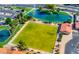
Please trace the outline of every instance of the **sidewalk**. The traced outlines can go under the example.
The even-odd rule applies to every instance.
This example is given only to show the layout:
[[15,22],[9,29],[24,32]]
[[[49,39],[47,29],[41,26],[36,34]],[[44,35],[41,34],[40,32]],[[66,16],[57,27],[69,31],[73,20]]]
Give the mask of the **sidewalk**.
[[60,54],[64,54],[65,50],[65,46],[67,42],[69,42],[72,38],[72,33],[68,34],[70,35],[63,35],[62,40],[60,46]]

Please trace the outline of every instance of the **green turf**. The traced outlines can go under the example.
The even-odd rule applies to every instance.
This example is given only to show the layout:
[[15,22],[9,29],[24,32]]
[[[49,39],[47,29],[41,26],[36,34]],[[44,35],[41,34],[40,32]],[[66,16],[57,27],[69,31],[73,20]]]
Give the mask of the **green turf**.
[[0,26],[0,30],[8,30],[9,28],[9,26]]
[[39,24],[31,22],[23,29],[23,30],[13,42],[15,44],[19,44],[17,43],[21,40],[25,42],[26,43],[26,47],[33,48],[41,50],[48,52],[51,52],[54,47],[55,41],[56,41],[57,31],[57,26],[51,26],[43,24]]

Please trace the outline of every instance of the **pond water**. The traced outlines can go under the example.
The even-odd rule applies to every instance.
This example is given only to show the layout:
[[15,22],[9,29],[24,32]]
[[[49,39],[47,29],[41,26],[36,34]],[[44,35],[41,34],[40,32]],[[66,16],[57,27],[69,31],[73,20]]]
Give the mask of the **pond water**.
[[34,12],[32,12],[28,13],[28,15],[38,19],[39,20],[45,22],[51,22],[60,23],[71,20],[73,18],[71,16],[64,12],[62,12],[58,14],[55,14],[51,13],[53,14],[40,13],[40,11],[38,10],[34,10]]
[[8,38],[10,35],[10,34],[9,30],[1,30],[0,33],[0,42],[4,42],[7,38],[8,40]]

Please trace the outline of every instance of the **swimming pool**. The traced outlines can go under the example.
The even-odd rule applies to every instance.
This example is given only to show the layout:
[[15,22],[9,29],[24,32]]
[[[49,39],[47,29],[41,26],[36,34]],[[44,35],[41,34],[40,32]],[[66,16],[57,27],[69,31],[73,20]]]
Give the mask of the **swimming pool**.
[[10,34],[9,30],[1,30],[0,33],[0,42],[4,42],[10,35]]
[[64,12],[59,12],[59,14],[52,14],[40,13],[40,11],[38,10],[34,10],[34,12],[32,12],[28,13],[28,15],[38,19],[39,20],[45,22],[51,22],[60,23],[71,20],[73,18],[71,16]]

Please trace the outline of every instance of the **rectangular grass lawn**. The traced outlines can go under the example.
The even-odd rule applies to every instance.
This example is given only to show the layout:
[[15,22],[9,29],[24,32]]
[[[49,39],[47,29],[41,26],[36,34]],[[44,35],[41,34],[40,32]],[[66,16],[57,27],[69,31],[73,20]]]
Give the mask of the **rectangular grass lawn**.
[[17,37],[13,42],[15,44],[19,44],[17,43],[21,40],[25,42],[26,43],[26,47],[31,48],[37,49],[48,52],[51,52],[54,47],[57,35],[57,26],[51,26],[43,24],[40,24],[31,22],[29,23],[28,24],[23,30]]

